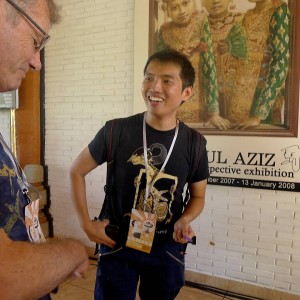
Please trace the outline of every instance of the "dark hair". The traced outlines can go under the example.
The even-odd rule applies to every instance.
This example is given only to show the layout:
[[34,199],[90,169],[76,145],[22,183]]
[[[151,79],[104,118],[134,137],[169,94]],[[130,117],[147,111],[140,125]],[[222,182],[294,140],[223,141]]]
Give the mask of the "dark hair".
[[144,75],[146,74],[147,68],[149,64],[153,61],[156,61],[163,64],[167,64],[168,63],[173,64],[179,67],[180,67],[180,77],[182,81],[182,87],[183,89],[190,86],[193,86],[195,79],[195,71],[191,63],[186,56],[183,55],[176,51],[170,50],[166,50],[158,52],[157,52],[151,55],[148,59],[144,68]]

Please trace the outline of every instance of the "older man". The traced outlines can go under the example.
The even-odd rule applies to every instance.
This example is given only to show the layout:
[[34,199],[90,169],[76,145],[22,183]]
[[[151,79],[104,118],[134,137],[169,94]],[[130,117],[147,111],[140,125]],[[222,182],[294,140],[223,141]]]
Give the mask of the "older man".
[[[70,239],[37,245],[29,243],[29,239],[25,222],[25,210],[30,201],[27,194],[27,181],[21,168],[0,134],[0,259],[1,263],[0,272],[0,299],[37,299],[48,293],[72,274],[76,276],[82,276],[88,269],[88,255],[83,245],[76,240]],[[40,51],[49,39],[48,32],[52,24],[58,23],[60,19],[57,8],[53,0],[0,0],[0,92],[15,90],[19,87],[28,70],[41,70]]]

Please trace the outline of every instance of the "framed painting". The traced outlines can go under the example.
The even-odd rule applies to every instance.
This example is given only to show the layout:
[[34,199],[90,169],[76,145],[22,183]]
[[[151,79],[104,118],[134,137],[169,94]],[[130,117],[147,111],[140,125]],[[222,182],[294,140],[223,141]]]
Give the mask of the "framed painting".
[[[298,119],[300,52],[300,39],[297,34],[300,30],[300,1],[294,0],[273,0],[251,1],[245,0],[221,1],[222,5],[215,5],[213,0],[150,0],[141,2],[148,7],[147,38],[146,48],[147,56],[156,51],[167,49],[173,49],[186,55],[194,66],[196,77],[193,97],[179,109],[179,118],[191,127],[198,129],[205,134],[218,135],[249,136],[298,137]],[[140,37],[135,36],[135,40]]]

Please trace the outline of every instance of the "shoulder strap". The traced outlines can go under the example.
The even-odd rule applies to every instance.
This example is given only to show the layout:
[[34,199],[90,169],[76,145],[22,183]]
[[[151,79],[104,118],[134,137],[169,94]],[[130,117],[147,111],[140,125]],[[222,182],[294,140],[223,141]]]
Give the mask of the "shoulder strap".
[[196,172],[198,169],[202,151],[202,136],[198,131],[194,130],[192,130],[193,139],[192,148],[192,157],[193,161],[192,162],[192,166],[191,171],[189,175],[189,184],[190,184],[192,179],[196,173]]
[[185,208],[190,198],[190,195],[189,186],[193,177],[198,169],[201,156],[202,148],[202,136],[198,131],[194,130],[192,130],[192,147],[191,151],[192,157],[191,169],[190,173],[188,177],[188,184],[185,195],[184,204]]
[[114,119],[106,122],[105,125],[105,139],[107,154],[107,168],[106,181],[106,185],[108,185],[111,180],[113,170],[114,170],[115,153],[118,146],[121,132],[122,124],[122,119],[120,118],[118,119]]
[[109,213],[109,205],[112,204],[107,202],[112,192],[113,186],[114,176],[114,163],[116,150],[119,142],[121,130],[121,119],[113,119],[105,123],[104,129],[105,141],[107,152],[107,166],[106,183],[104,187],[105,196],[102,208],[98,219],[103,219],[107,217]]
[[[107,166],[106,183],[104,187],[105,195],[104,201],[99,215],[97,219],[104,219],[109,217],[109,212],[113,204],[110,203],[112,190],[114,170],[114,164],[116,149],[117,149],[120,137],[122,119],[113,119],[105,123],[104,130],[105,141],[107,153]],[[99,245],[96,243],[94,256],[99,252]]]
[[119,141],[121,129],[121,119],[112,119],[114,120],[107,121],[105,125],[105,140],[107,152],[107,163],[110,164],[114,159],[114,157]]

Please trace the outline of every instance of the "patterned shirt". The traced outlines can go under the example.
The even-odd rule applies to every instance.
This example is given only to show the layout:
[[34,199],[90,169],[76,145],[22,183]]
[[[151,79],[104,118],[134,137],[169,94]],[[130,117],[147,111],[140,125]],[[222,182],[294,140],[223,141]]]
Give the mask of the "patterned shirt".
[[13,155],[4,141],[0,133],[0,228],[4,228],[5,231],[12,240],[24,241],[28,241],[28,237],[25,222],[25,206],[27,205],[27,201],[25,197],[19,184],[20,180],[19,179],[18,171],[15,164],[13,159]]

